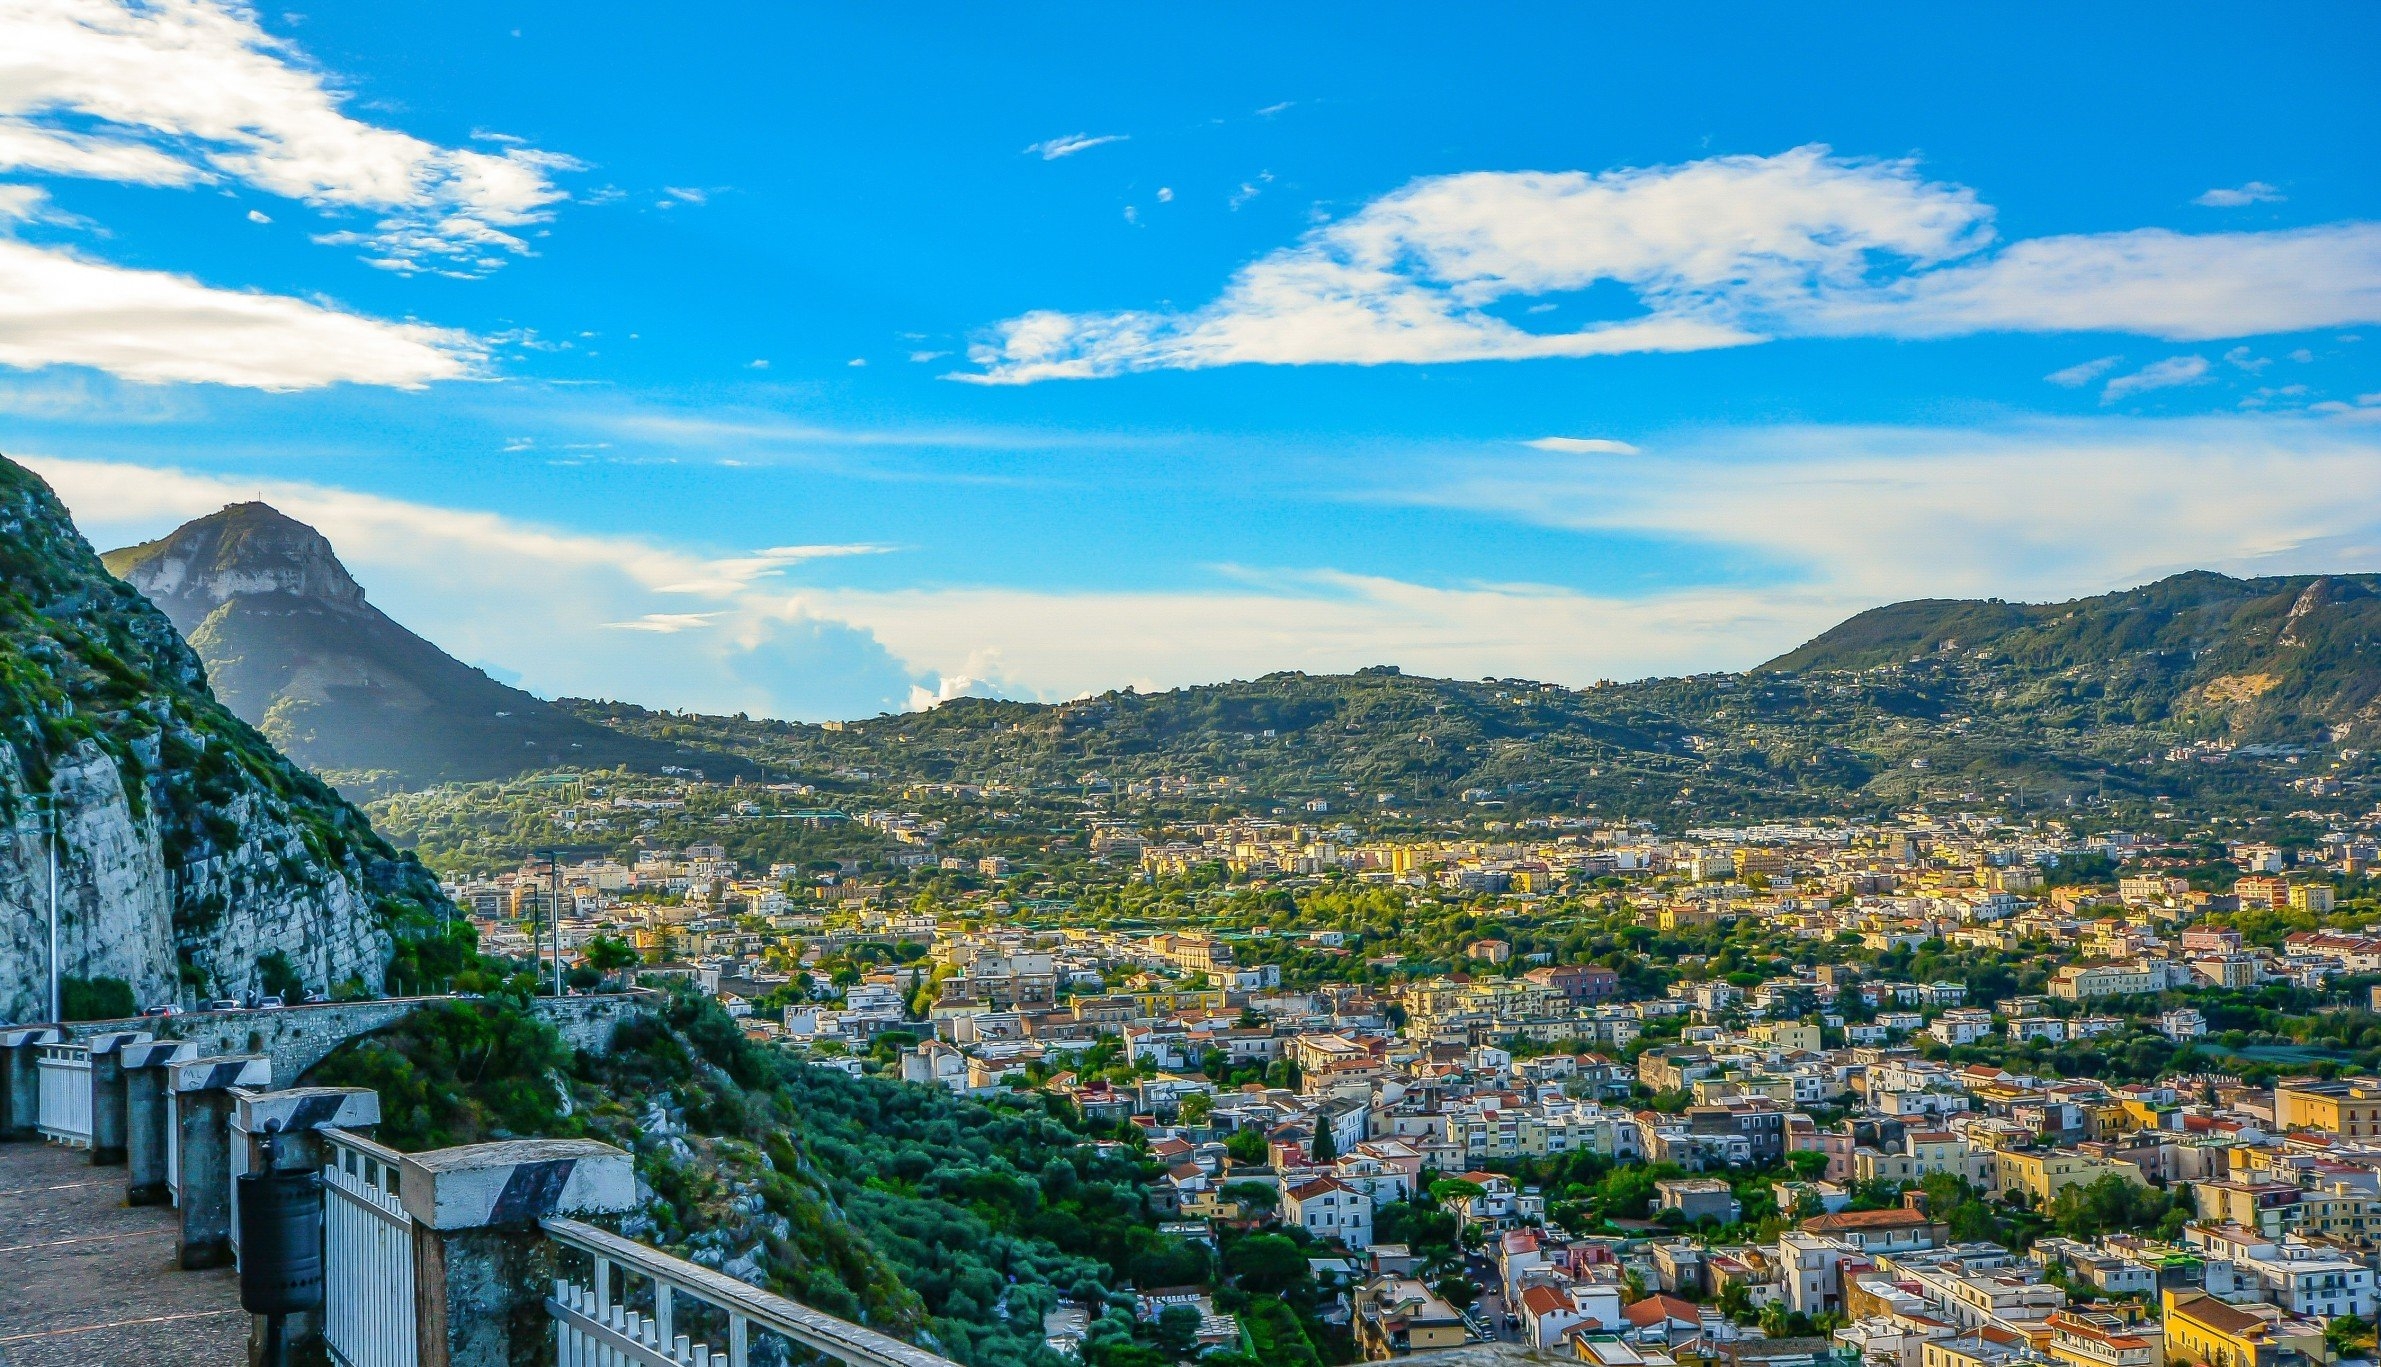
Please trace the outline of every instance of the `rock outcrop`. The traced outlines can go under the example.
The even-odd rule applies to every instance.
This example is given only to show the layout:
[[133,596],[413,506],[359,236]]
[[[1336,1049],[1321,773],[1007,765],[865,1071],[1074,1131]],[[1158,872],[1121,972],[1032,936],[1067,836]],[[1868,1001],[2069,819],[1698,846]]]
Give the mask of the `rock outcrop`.
[[51,837],[56,839],[60,971],[71,982],[121,981],[140,1005],[260,989],[264,962],[319,990],[350,982],[378,990],[395,935],[433,925],[453,914],[425,869],[375,836],[362,814],[281,754],[212,696],[201,663],[162,611],[106,571],[46,484],[21,467],[0,458],[0,1020],[36,1020],[47,1013]]
[[202,658],[217,697],[294,759],[356,795],[499,777],[561,766],[699,769],[714,776],[757,773],[748,763],[625,734],[591,723],[457,660],[377,609],[319,531],[254,501],[228,506],[159,540],[107,553],[105,565],[162,609]]

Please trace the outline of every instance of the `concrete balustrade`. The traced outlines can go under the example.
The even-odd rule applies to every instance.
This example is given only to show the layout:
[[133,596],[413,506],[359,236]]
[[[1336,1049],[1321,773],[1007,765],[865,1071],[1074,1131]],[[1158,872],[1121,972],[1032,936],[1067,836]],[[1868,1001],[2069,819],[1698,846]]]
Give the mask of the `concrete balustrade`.
[[[126,1166],[128,1205],[175,1203],[179,1209],[178,1262],[187,1269],[222,1267],[236,1259],[236,1176],[274,1168],[322,1173],[326,1189],[324,1311],[285,1317],[292,1360],[360,1367],[534,1367],[596,1360],[742,1367],[760,1336],[858,1367],[956,1367],[949,1361],[572,1218],[622,1214],[636,1207],[637,1186],[630,1154],[593,1140],[521,1140],[402,1155],[363,1135],[381,1119],[378,1093],[355,1087],[270,1088],[274,1061],[265,1054],[202,1056],[202,1043],[131,1030],[62,1032],[54,1026],[0,1027],[0,1135],[23,1138],[71,1127],[44,1111],[44,1072],[54,1104],[86,1119],[93,1160]],[[683,1321],[709,1325],[724,1340],[717,1347],[693,1342]],[[262,1350],[261,1323],[249,1343],[252,1359]]]
[[[330,1156],[322,1130],[365,1132],[380,1122],[379,1096],[375,1090],[349,1087],[302,1087],[271,1091],[234,1088],[230,1123],[230,1177],[235,1192],[232,1204],[233,1233],[237,1234],[237,1177],[269,1171],[320,1172]],[[292,1362],[316,1362],[324,1359],[322,1314],[318,1311],[287,1315],[282,1328]],[[251,1361],[263,1361],[264,1348],[261,1324],[251,1342]]]
[[610,1145],[584,1140],[524,1140],[441,1150],[404,1157],[399,1184],[404,1209],[414,1223],[418,1361],[421,1367],[513,1367],[552,1359],[553,1334],[545,1302],[556,1280],[557,1250],[539,1223],[551,1217],[621,1213],[635,1205],[635,1179],[630,1155]]
[[0,1027],[0,1140],[29,1141],[38,1138],[40,1087],[38,1062],[40,1047],[61,1042],[64,1034],[54,1025]]
[[231,1120],[238,1089],[267,1087],[271,1079],[270,1061],[260,1056],[199,1058],[167,1065],[177,1152],[177,1203],[182,1219],[178,1261],[185,1270],[225,1266],[233,1261],[231,1222]]
[[90,1162],[95,1166],[120,1166],[126,1164],[126,1143],[127,1097],[122,1062],[123,1049],[152,1042],[154,1037],[145,1031],[111,1031],[90,1035],[83,1042],[90,1060]]
[[119,1060],[125,1091],[124,1121],[128,1205],[166,1205],[172,1201],[173,1095],[170,1090],[169,1066],[196,1058],[196,1046],[187,1041],[165,1040],[126,1045]]

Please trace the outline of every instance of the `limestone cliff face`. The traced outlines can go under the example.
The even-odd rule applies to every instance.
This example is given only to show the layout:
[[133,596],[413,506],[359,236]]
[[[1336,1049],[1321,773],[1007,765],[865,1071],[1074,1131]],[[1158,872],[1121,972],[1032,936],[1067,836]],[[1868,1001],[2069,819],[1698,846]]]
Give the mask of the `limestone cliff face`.
[[183,637],[189,638],[217,607],[240,598],[277,594],[351,612],[364,609],[364,591],[337,558],[328,540],[313,528],[285,516],[264,503],[231,504],[213,516],[190,522],[163,540],[111,554],[111,561],[121,557],[121,576],[163,610]]
[[[358,811],[280,754],[211,696],[200,663],[162,611],[107,573],[45,484],[22,468],[0,459],[0,1020],[34,1020],[47,1013],[50,832],[56,831],[61,974],[71,979],[124,981],[140,1004],[260,988],[259,960],[278,952],[307,986],[325,989],[350,980],[378,989],[395,930],[434,919],[446,908],[428,873],[381,842]],[[294,569],[319,590],[338,591],[317,566]]]

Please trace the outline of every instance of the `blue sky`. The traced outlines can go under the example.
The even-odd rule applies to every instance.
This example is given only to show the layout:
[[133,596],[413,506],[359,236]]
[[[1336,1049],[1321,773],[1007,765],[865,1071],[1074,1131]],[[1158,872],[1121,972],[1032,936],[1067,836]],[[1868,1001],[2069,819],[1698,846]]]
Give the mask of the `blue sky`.
[[2069,597],[2199,566],[2246,572],[2381,568],[2381,164],[2381,29],[2365,6],[2101,7],[2048,17],[1844,7],[1665,10],[1204,7],[1177,20],[1109,7],[669,10],[480,4],[253,11],[197,1],[31,0],[0,20],[0,448],[47,473],[103,548],[258,493],[328,532],[380,604],[456,653],[537,690],[800,717],[858,715],[969,691],[1037,697],[1389,662],[1438,673],[1588,680],[1750,665],[1859,608],[1910,595]]

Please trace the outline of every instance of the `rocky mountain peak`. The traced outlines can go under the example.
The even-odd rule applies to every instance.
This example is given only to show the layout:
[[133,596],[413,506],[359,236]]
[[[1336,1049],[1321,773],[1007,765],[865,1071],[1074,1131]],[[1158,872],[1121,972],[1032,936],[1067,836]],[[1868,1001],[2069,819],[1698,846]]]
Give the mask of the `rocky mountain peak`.
[[365,591],[340,562],[327,538],[311,527],[262,502],[242,502],[186,524],[164,538],[108,554],[107,568],[161,606],[186,635],[220,605],[232,599],[280,595],[327,607],[362,610]]

